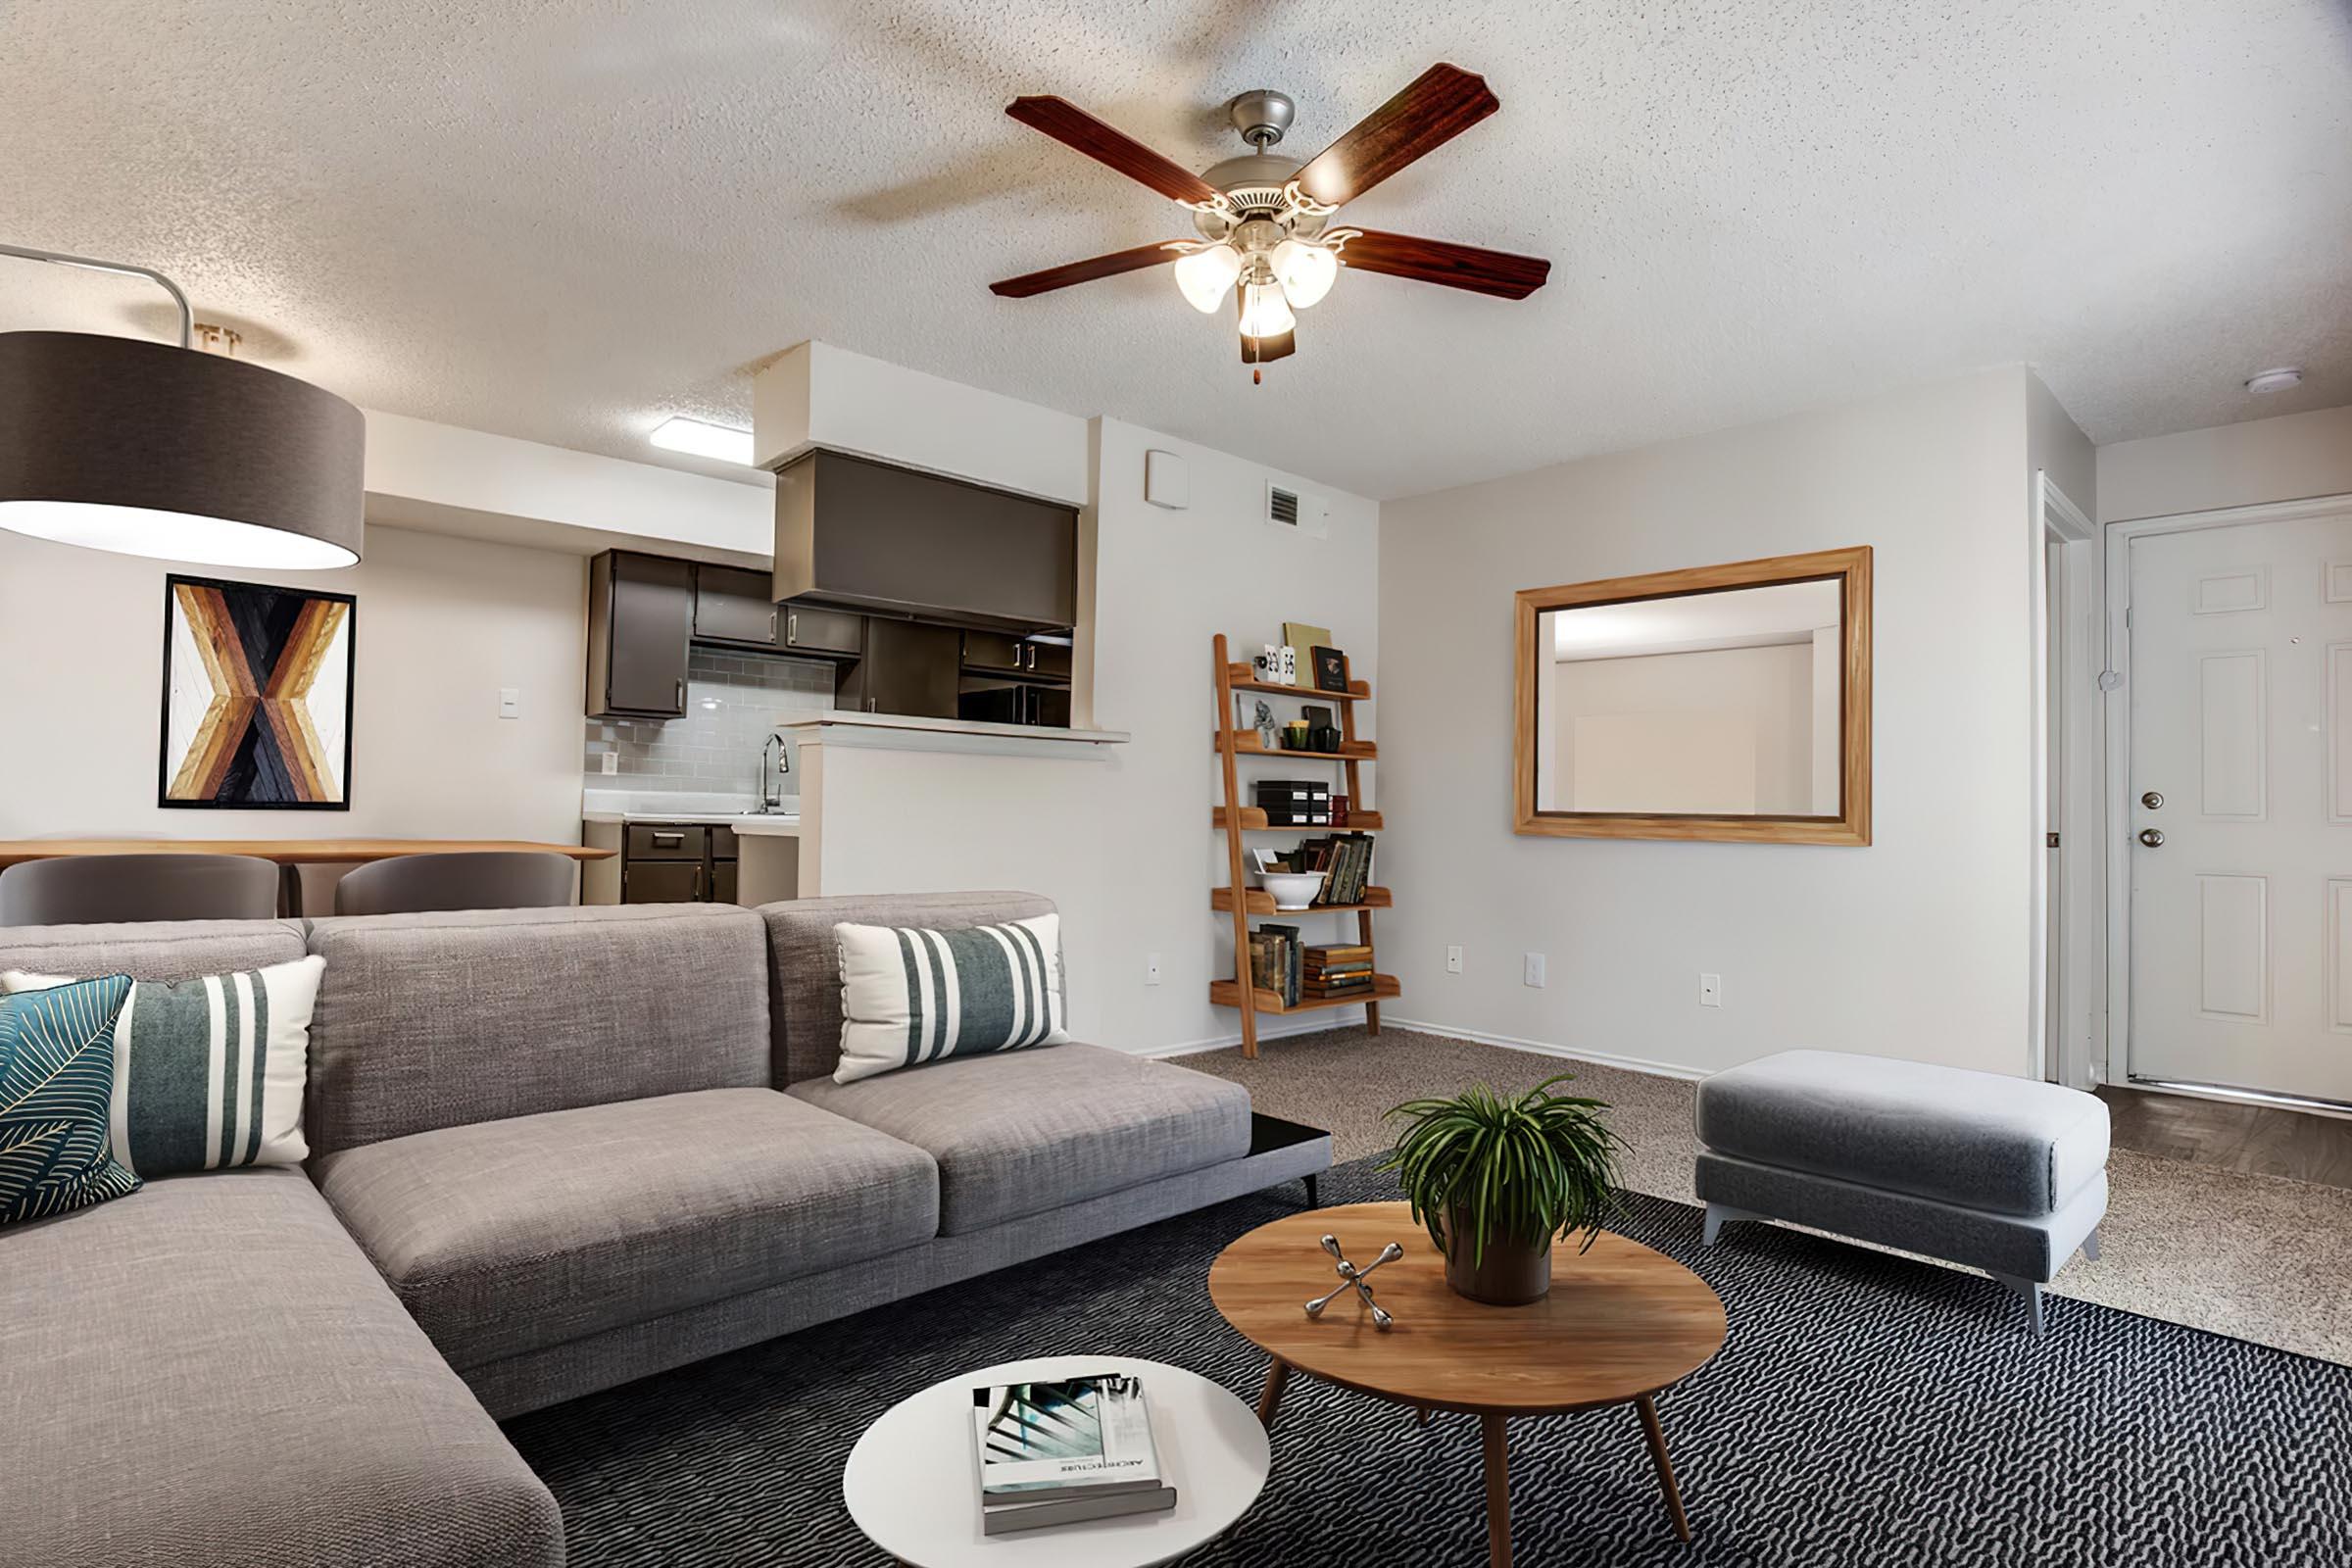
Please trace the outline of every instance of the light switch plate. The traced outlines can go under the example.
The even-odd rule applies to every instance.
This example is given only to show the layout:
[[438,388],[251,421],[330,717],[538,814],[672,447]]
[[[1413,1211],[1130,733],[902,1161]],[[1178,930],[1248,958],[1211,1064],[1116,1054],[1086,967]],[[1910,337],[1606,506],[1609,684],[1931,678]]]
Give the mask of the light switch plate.
[[1524,956],[1524,984],[1529,987],[1542,988],[1545,986],[1545,959],[1544,954],[1527,952]]
[[1161,982],[1161,956],[1156,953],[1147,954],[1145,982],[1146,986],[1158,986]]
[[1720,974],[1702,973],[1699,978],[1699,1004],[1703,1006],[1719,1008],[1722,1004],[1722,982]]
[[601,755],[602,773],[606,775],[616,775],[618,771],[618,757],[616,753],[608,752]]
[[1447,946],[1446,971],[1450,974],[1461,974],[1463,970],[1463,949],[1459,946]]
[[501,688],[499,692],[499,711],[501,719],[518,719],[520,715],[520,694],[518,688]]

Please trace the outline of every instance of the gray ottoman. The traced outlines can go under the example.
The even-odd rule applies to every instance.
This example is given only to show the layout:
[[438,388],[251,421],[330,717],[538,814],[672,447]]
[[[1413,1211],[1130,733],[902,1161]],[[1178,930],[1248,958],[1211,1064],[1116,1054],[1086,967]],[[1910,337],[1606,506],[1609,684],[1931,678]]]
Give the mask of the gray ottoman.
[[1712,1247],[1726,1221],[1777,1219],[1984,1269],[2027,1298],[2036,1334],[2043,1326],[2040,1289],[2078,1250],[2093,1259],[2107,1198],[2108,1110],[2096,1096],[2047,1083],[1858,1054],[1795,1050],[1712,1075],[1697,1090],[1696,1195],[1706,1202],[1705,1241]]

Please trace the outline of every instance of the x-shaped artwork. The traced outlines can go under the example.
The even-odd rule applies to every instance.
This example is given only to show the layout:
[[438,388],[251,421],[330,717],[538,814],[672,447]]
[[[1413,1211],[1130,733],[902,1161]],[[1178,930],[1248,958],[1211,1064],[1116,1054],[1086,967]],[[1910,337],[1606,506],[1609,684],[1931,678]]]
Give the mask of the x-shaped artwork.
[[1321,1249],[1336,1260],[1336,1271],[1343,1283],[1327,1295],[1304,1303],[1305,1315],[1318,1319],[1331,1301],[1352,1290],[1369,1309],[1376,1331],[1387,1332],[1395,1322],[1393,1316],[1377,1304],[1373,1288],[1367,1278],[1381,1267],[1401,1257],[1404,1251],[1399,1244],[1393,1242],[1387,1245],[1371,1263],[1360,1268],[1346,1257],[1336,1237],[1327,1233],[1320,1240]]

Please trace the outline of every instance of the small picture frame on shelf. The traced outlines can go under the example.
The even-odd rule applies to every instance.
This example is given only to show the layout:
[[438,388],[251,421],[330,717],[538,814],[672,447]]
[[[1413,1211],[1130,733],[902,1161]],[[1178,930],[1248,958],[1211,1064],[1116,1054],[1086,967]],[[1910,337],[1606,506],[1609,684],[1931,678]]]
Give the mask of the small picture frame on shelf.
[[1342,650],[1317,645],[1311,651],[1313,666],[1313,683],[1316,690],[1337,693],[1347,693],[1348,686],[1346,656]]

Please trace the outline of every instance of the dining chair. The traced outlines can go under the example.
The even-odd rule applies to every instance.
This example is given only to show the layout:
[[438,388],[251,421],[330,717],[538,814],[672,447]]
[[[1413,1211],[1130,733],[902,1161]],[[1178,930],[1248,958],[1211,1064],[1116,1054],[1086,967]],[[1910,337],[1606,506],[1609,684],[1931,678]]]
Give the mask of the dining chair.
[[65,856],[24,861],[0,871],[0,926],[204,919],[269,919],[278,912],[279,869],[271,861],[252,857],[215,854],[147,853],[139,854]]
[[400,856],[364,864],[345,874],[336,884],[334,905],[337,915],[353,915],[569,906],[574,903],[574,864],[567,856],[534,852],[471,852]]

